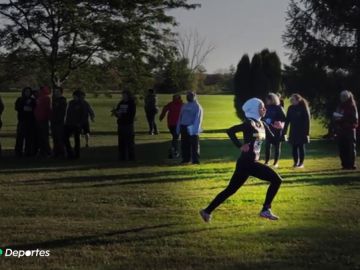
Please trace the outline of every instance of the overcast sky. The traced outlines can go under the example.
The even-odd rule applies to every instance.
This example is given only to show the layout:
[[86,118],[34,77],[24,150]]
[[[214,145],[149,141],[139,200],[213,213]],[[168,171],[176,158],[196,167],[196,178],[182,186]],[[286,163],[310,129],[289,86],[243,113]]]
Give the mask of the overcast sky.
[[289,0],[191,0],[191,2],[199,3],[203,6],[195,10],[178,10],[174,12],[175,16],[180,24],[180,31],[190,31],[197,30],[203,38],[205,37],[216,46],[216,50],[210,55],[205,65],[208,72],[213,72],[219,69],[228,68],[231,64],[236,65],[244,53],[248,53],[251,56],[264,48],[277,51],[283,62],[287,63],[286,52],[281,37],[285,29],[285,18]]

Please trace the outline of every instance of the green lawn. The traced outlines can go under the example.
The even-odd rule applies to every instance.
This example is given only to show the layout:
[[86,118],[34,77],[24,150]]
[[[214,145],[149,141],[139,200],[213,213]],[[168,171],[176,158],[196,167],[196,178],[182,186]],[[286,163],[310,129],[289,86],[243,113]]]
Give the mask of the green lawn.
[[[12,154],[15,126],[13,110],[14,94],[3,94],[7,107],[5,114],[2,143],[5,149],[4,157],[0,162],[0,236],[1,246],[27,250],[38,249],[49,249],[52,255],[47,258],[26,257],[21,259],[0,257],[0,269],[183,269],[360,269],[360,256],[358,250],[360,242],[360,171],[346,172],[340,171],[335,143],[317,140],[324,132],[319,123],[314,120],[312,136],[315,140],[308,146],[306,168],[299,171],[293,170],[288,146],[284,144],[280,172],[285,181],[273,205],[273,211],[282,218],[277,223],[257,218],[268,186],[265,182],[250,179],[243,188],[216,211],[211,224],[202,224],[197,211],[203,207],[221,190],[226,186],[233,171],[238,152],[226,138],[222,130],[238,122],[234,113],[231,96],[204,96],[200,98],[205,110],[204,133],[202,137],[202,166],[177,166],[178,161],[167,160],[168,137],[165,126],[161,125],[162,135],[155,137],[145,136],[146,127],[141,106],[139,110],[137,125],[137,153],[138,159],[137,163],[121,164],[116,161],[115,119],[109,117],[111,108],[117,103],[117,97],[90,99],[96,110],[97,118],[93,127],[92,148],[83,150],[81,160],[69,162],[65,160],[15,159]],[[163,105],[169,97],[161,95]]]

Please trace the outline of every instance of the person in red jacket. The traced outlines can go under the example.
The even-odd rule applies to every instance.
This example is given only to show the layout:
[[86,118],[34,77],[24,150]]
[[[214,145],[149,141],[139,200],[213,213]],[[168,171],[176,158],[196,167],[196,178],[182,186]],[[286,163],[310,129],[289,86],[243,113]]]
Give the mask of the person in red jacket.
[[49,122],[51,118],[51,108],[50,87],[44,86],[40,88],[36,102],[36,106],[34,112],[35,118],[36,120],[37,136],[39,151],[40,156],[45,157],[49,157],[51,154],[51,150],[49,140]]
[[165,106],[164,107],[160,116],[160,121],[162,121],[165,117],[167,113],[167,122],[169,130],[172,136],[171,149],[170,147],[169,154],[169,158],[172,158],[180,156],[179,155],[178,147],[179,135],[177,132],[177,126],[179,118],[179,117],[183,103],[180,95],[174,95],[173,97],[173,101],[169,103]]

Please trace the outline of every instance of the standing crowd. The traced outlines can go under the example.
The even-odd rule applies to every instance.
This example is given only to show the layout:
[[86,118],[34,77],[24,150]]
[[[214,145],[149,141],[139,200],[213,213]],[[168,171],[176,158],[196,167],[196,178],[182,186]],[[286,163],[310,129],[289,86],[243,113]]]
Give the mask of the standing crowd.
[[[70,102],[65,98],[61,87],[54,88],[52,92],[49,87],[43,86],[38,91],[25,86],[15,103],[15,108],[18,120],[16,134],[15,153],[16,157],[29,157],[38,156],[46,158],[51,156],[55,158],[64,157],[77,160],[80,156],[81,134],[85,141],[85,147],[89,147],[90,131],[90,121],[95,122],[95,113],[91,106],[86,99],[86,94],[80,90],[73,91]],[[303,168],[306,156],[306,144],[310,144],[310,130],[311,116],[308,103],[305,98],[298,94],[291,95],[287,114],[284,110],[284,101],[279,94],[269,93],[264,100],[265,111],[261,119],[268,128],[272,136],[265,136],[265,165],[269,165],[273,153],[273,167],[278,169],[281,152],[281,144],[286,141],[291,144],[294,168]],[[175,94],[170,102],[162,108],[159,118],[160,122],[166,118],[168,129],[172,139],[168,152],[168,158],[181,158],[181,164],[200,164],[200,141],[199,136],[202,131],[203,109],[198,101],[195,93],[190,91],[186,95],[186,103],[182,100],[181,95]],[[337,141],[342,168],[347,170],[355,169],[357,130],[359,121],[357,107],[353,94],[346,90],[341,92],[338,107],[333,114],[332,131]],[[130,91],[124,90],[120,101],[112,111],[112,115],[117,118],[118,144],[118,159],[124,161],[135,160],[135,136],[136,102],[134,97]],[[159,132],[156,121],[159,110],[157,95],[153,89],[149,89],[144,99],[144,110],[149,128],[148,135],[157,135]],[[0,96],[0,130],[2,126],[2,116],[5,106]],[[52,140],[52,150],[50,144],[50,136]],[[74,145],[70,142],[73,137]]]
[[[94,121],[95,117],[94,112],[89,103],[85,100],[86,94],[80,90],[73,91],[72,100],[68,101],[63,95],[62,87],[54,88],[52,98],[50,97],[51,93],[49,87],[42,87],[37,91],[32,90],[29,86],[22,90],[21,96],[15,101],[15,109],[17,113],[17,120],[18,120],[16,133],[15,154],[18,157],[31,157],[38,156],[44,158],[52,157],[57,158],[66,156],[70,159],[76,159],[80,157],[80,137],[82,133],[85,137],[87,146],[90,132],[89,119]],[[53,149],[51,149],[50,142],[50,130],[53,143]],[[74,147],[72,146],[70,140],[74,136]]]

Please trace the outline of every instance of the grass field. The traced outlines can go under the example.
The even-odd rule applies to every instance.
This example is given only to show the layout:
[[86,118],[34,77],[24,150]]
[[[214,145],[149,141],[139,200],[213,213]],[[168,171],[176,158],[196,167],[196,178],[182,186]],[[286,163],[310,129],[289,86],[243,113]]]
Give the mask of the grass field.
[[[241,190],[215,211],[212,224],[203,224],[198,216],[198,210],[206,205],[228,182],[239,154],[226,137],[222,130],[238,122],[234,113],[231,96],[204,96],[200,99],[205,111],[204,133],[201,140],[202,166],[178,166],[178,161],[167,160],[168,137],[165,125],[161,125],[161,136],[147,137],[142,107],[138,107],[137,136],[137,163],[121,164],[116,161],[115,119],[110,118],[110,110],[117,102],[117,97],[90,99],[97,113],[90,149],[83,149],[81,160],[69,162],[65,160],[15,159],[12,153],[14,143],[15,117],[13,112],[14,94],[2,94],[7,107],[3,118],[4,122],[1,139],[5,153],[0,162],[0,242],[0,247],[26,250],[39,249],[50,250],[51,256],[46,258],[30,257],[18,259],[0,256],[0,269],[186,269],[360,269],[360,256],[358,250],[360,242],[360,171],[344,172],[340,169],[335,143],[318,140],[325,132],[318,121],[313,121],[312,135],[314,139],[307,149],[308,156],[305,170],[295,171],[290,168],[292,164],[288,146],[284,144],[280,172],[285,180],[272,208],[282,219],[277,222],[264,221],[257,216],[262,204],[267,187],[266,183],[251,178]],[[161,96],[161,104],[165,103],[169,96]]]

